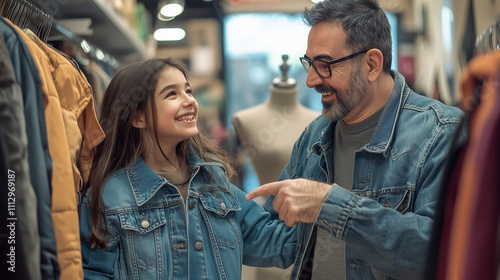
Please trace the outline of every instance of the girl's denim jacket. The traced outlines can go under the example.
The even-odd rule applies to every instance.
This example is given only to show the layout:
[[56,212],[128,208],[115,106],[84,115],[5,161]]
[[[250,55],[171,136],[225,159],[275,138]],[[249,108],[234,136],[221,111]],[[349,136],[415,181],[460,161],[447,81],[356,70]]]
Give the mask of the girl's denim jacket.
[[141,158],[132,166],[128,166],[112,174],[105,184],[103,195],[106,219],[109,232],[108,250],[91,248],[86,241],[90,230],[90,219],[88,196],[84,197],[81,210],[81,231],[83,262],[85,279],[211,279],[241,279],[242,264],[265,267],[274,266],[284,268],[290,266],[295,259],[297,239],[296,227],[290,228],[278,219],[274,219],[257,202],[245,200],[245,193],[229,182],[220,163],[212,162],[204,162],[190,150],[188,160],[192,173],[189,185],[188,197],[185,203],[178,190],[165,179],[157,175]]
[[[290,161],[280,177],[281,180],[292,178],[307,178],[332,184],[314,224],[298,224],[298,242],[300,249],[290,279],[298,279],[312,271],[308,261],[315,238],[313,230],[326,230],[335,237],[346,242],[346,267],[347,279],[422,279],[433,222],[433,218],[445,161],[452,139],[461,119],[462,113],[458,108],[446,106],[439,102],[420,95],[412,91],[406,84],[403,76],[393,70],[395,85],[370,142],[355,153],[352,193],[332,182],[333,174],[333,134],[335,123],[319,117],[308,126],[295,144]],[[265,208],[272,211],[272,197],[267,201]],[[316,243],[315,246],[329,246]]]

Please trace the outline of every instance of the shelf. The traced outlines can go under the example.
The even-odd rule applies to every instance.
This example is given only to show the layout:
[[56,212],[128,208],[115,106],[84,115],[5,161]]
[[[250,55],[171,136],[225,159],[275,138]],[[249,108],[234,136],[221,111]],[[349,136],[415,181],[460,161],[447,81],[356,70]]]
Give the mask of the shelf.
[[56,20],[80,18],[89,18],[92,20],[91,29],[93,29],[93,35],[78,35],[83,39],[87,40],[88,42],[115,57],[121,62],[126,63],[137,61],[145,57],[147,53],[145,43],[140,40],[138,36],[128,24],[105,0],[72,0],[70,1],[56,1],[59,3],[54,3],[55,7],[55,12],[54,16]]

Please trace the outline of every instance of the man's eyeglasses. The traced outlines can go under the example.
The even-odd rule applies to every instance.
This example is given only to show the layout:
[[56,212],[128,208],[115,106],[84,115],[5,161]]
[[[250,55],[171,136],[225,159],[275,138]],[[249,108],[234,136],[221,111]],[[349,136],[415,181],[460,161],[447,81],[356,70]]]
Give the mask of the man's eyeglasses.
[[313,67],[319,76],[323,78],[327,78],[331,77],[332,73],[331,70],[331,65],[345,61],[353,58],[361,54],[365,54],[368,50],[364,50],[335,60],[327,61],[326,61],[318,59],[314,59],[312,60],[305,56],[300,58],[301,63],[306,72],[309,72],[311,66]]

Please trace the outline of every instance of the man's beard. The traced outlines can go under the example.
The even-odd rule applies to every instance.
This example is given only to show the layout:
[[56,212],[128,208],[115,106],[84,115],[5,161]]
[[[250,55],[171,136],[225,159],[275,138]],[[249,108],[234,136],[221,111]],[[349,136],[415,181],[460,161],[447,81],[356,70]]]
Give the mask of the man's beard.
[[352,71],[353,75],[351,75],[348,88],[346,90],[340,91],[326,84],[315,86],[316,91],[320,93],[325,92],[330,92],[336,95],[336,100],[327,102],[323,102],[322,116],[327,120],[333,121],[337,121],[343,118],[347,115],[359,104],[366,94],[366,91],[360,71],[360,67],[359,63],[354,63]]

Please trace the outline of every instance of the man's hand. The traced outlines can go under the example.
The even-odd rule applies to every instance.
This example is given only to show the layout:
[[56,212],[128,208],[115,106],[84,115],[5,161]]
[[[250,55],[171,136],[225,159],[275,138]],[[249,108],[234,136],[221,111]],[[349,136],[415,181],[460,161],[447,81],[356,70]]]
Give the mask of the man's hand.
[[331,185],[324,183],[306,179],[290,179],[287,180],[269,183],[261,186],[247,194],[246,199],[249,200],[259,196],[271,194],[275,196],[273,203],[273,207],[279,214],[279,218],[284,221],[287,226],[293,226],[299,222],[310,223],[314,223]]

